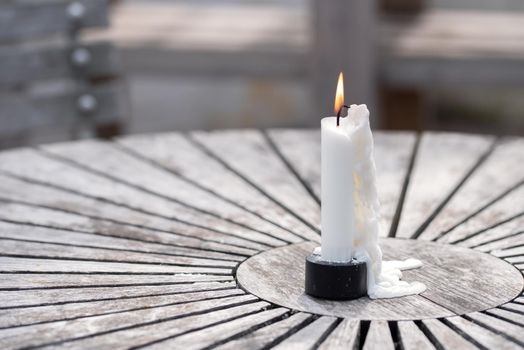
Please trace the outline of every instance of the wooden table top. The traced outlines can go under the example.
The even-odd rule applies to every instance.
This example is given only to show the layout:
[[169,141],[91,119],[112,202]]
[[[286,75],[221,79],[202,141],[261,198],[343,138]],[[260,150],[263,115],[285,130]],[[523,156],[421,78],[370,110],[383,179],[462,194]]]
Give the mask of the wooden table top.
[[388,259],[417,256],[426,264],[420,269],[405,273],[404,280],[421,280],[429,286],[424,294],[397,299],[330,302],[307,298],[301,291],[303,258],[320,241],[320,139],[319,130],[242,130],[129,136],[110,142],[88,140],[0,152],[0,348],[187,348],[241,349],[246,348],[334,349],[358,346],[367,349],[454,349],[461,348],[519,349],[524,346],[524,304],[522,271],[524,267],[524,138],[507,138],[449,133],[402,133],[375,132],[375,149],[380,200],[382,204],[383,246]]

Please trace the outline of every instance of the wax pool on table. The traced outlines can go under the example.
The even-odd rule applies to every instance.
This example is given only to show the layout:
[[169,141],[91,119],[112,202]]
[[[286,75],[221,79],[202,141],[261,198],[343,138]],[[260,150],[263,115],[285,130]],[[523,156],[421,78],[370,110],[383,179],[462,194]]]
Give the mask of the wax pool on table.
[[[338,81],[334,108],[336,116],[321,119],[321,228],[322,232],[321,245],[306,264],[306,292],[322,298],[322,293],[311,292],[312,285],[316,286],[316,290],[325,290],[327,299],[332,295],[344,295],[344,293],[333,293],[329,291],[330,287],[318,285],[314,272],[320,268],[324,275],[322,284],[330,265],[338,270],[334,278],[352,277],[352,281],[332,281],[333,288],[359,289],[359,281],[353,279],[359,276],[358,264],[365,263],[367,274],[366,278],[367,292],[370,298],[388,298],[422,293],[426,288],[422,283],[401,281],[401,270],[420,267],[422,263],[414,258],[404,261],[382,262],[382,253],[378,241],[379,233],[380,205],[377,192],[373,146],[373,140],[369,120],[369,112],[366,105],[351,105],[348,109],[346,117],[340,117],[344,104],[343,77],[341,72]],[[340,274],[340,270],[344,265],[348,274]],[[348,299],[355,295],[360,295],[347,292]]]

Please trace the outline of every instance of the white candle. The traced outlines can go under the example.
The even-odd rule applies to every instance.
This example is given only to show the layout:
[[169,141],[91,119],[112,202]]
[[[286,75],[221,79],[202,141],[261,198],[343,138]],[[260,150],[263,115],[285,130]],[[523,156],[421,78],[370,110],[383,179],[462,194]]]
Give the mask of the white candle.
[[329,261],[349,261],[353,256],[353,244],[362,244],[362,237],[370,238],[374,236],[373,231],[376,227],[369,227],[369,220],[378,225],[375,217],[378,213],[378,201],[375,184],[374,163],[372,151],[374,146],[369,125],[369,112],[365,105],[351,105],[348,111],[348,116],[340,118],[338,127],[335,117],[326,117],[321,120],[321,186],[322,196],[321,217],[322,239],[322,259]]
[[[322,232],[320,253],[323,260],[329,261],[346,262],[354,258],[367,263],[368,277],[368,295],[372,298],[388,298],[421,293],[427,288],[422,284],[417,282],[408,283],[400,280],[401,270],[420,267],[422,263],[414,258],[403,261],[383,262],[381,250],[378,241],[379,234],[380,206],[377,190],[372,135],[369,120],[369,112],[366,105],[351,105],[346,117],[340,118],[337,126],[337,117],[323,118],[321,122],[321,193],[322,197],[321,216],[321,226]],[[335,114],[344,106],[343,77],[340,73],[335,102]]]
[[[337,117],[333,116],[321,119],[321,196],[322,200],[321,211],[321,227],[322,231],[321,244],[321,251],[322,259],[328,261],[348,261],[352,259],[354,228],[354,188],[353,184],[354,162],[354,149],[351,134],[348,129],[348,118],[340,118],[337,126]],[[344,104],[343,77],[340,72],[337,87],[335,101],[335,114],[339,113]]]
[[328,117],[321,120],[321,196],[322,200],[321,211],[321,225],[322,231],[321,242],[322,246],[321,253],[323,260],[332,261],[349,261],[352,257],[354,217],[353,212],[353,176],[352,143],[345,130],[340,126],[336,126],[336,117]]

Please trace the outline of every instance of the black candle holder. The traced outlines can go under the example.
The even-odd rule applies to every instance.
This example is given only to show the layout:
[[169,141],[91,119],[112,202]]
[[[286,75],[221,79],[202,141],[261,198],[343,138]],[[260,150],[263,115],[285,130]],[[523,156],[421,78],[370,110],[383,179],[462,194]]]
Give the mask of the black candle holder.
[[334,300],[352,300],[367,295],[367,266],[365,262],[359,261],[353,259],[348,262],[334,262],[322,260],[320,254],[312,254],[306,257],[305,276],[305,293],[318,298]]

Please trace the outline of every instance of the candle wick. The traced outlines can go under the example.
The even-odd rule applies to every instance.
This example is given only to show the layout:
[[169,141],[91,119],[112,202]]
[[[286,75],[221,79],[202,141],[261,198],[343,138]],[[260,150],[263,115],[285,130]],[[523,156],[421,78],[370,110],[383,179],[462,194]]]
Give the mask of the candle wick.
[[345,108],[349,109],[350,107],[346,105],[342,105],[339,109],[337,113],[337,114],[336,118],[337,116],[336,123],[337,127],[339,126],[340,122],[340,115],[342,111],[343,108]]

